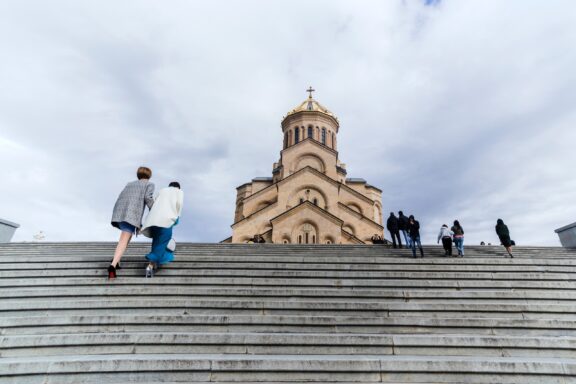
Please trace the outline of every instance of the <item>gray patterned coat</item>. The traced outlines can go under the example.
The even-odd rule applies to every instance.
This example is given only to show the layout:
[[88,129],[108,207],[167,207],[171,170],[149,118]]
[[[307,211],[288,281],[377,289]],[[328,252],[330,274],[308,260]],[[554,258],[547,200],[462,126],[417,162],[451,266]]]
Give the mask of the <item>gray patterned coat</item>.
[[133,225],[137,228],[141,228],[144,211],[146,205],[150,209],[152,206],[154,201],[153,197],[154,189],[154,184],[144,179],[128,183],[120,194],[115,204],[111,221],[112,226],[119,228],[119,223],[123,221]]

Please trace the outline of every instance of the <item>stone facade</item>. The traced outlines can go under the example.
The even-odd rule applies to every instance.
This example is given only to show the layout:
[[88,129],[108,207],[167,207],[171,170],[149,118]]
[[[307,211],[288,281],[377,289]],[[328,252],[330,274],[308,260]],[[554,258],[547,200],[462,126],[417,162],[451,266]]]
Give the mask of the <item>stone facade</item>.
[[272,177],[257,178],[238,187],[232,237],[224,242],[243,243],[258,238],[274,243],[341,244],[356,244],[371,243],[371,238],[376,234],[383,238],[381,190],[368,184],[362,179],[346,178],[346,165],[340,162],[337,149],[338,119],[314,99],[311,95],[282,119],[283,146],[279,161],[273,164]]

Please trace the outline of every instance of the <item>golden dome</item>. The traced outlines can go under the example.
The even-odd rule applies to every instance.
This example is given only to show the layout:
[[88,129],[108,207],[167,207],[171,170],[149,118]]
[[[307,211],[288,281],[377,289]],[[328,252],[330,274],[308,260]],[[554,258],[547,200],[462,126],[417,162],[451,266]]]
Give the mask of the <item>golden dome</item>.
[[311,87],[306,91],[310,93],[309,97],[304,101],[298,105],[292,110],[288,112],[285,118],[294,114],[301,112],[320,112],[325,114],[331,117],[336,120],[338,120],[336,116],[331,112],[312,97],[312,93],[314,91]]

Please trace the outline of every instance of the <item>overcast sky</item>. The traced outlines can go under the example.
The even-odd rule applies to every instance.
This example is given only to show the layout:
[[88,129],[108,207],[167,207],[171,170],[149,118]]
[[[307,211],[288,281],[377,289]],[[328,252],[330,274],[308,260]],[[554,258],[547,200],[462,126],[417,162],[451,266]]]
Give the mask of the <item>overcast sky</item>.
[[497,218],[505,219],[517,244],[559,245],[554,229],[576,221],[576,1],[513,0],[265,1],[166,1],[2,0],[0,6],[0,217],[21,224],[14,241],[30,241],[42,229],[48,241],[116,240],[119,232],[109,224],[114,202],[139,165],[151,166],[157,188],[178,179],[185,191],[185,210],[174,235],[179,241],[216,242],[230,236],[237,187],[257,176],[269,176],[282,146],[281,118],[305,98],[308,85],[316,88],[315,98],[336,114],[340,119],[339,152],[350,177],[360,177],[382,189],[385,219],[391,210],[414,214],[421,223],[424,242],[435,243],[439,226],[459,218],[466,232],[466,244],[498,241],[493,229]]

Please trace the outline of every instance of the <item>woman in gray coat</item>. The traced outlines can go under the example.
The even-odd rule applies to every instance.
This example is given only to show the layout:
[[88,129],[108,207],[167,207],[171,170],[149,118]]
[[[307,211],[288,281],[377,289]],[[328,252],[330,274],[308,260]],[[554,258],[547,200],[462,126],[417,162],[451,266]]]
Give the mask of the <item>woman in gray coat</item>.
[[154,183],[149,182],[153,171],[146,167],[139,167],[137,173],[138,180],[128,183],[120,194],[115,204],[111,221],[111,225],[121,230],[120,238],[116,248],[113,260],[108,268],[108,279],[116,278],[116,270],[121,259],[132,237],[142,226],[142,219],[146,205],[150,209],[153,204]]

